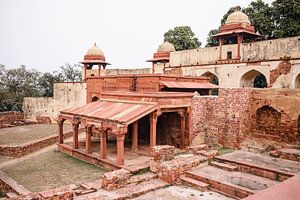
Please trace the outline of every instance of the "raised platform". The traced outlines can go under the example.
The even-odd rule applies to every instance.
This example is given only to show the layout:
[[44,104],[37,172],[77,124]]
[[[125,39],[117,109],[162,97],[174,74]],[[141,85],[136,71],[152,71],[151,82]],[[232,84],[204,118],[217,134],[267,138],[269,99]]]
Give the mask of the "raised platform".
[[243,151],[236,151],[231,153],[220,156],[215,156],[215,160],[225,163],[229,163],[238,166],[238,171],[247,173],[272,179],[273,180],[283,181],[293,176],[300,171],[300,167],[299,162],[292,161],[278,158],[275,158],[265,155]]
[[123,168],[130,171],[132,173],[136,173],[142,170],[148,169],[149,167],[150,157],[131,152],[130,150],[125,148],[125,161],[124,165],[120,165],[116,163],[116,152],[115,148],[111,148],[107,150],[107,159],[101,159],[99,153],[96,153],[95,151],[91,154],[87,154],[84,149],[85,148],[80,147],[79,149],[73,149],[70,144],[66,143],[67,144],[58,144],[58,147],[61,152],[65,153],[74,157],[90,163],[110,170],[120,169]]

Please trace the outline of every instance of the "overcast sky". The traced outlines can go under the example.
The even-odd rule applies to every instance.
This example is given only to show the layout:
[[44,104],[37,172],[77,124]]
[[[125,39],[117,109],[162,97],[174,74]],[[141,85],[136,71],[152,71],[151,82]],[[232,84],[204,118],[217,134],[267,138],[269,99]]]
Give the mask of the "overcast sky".
[[[150,63],[144,61],[151,58],[157,49],[158,45],[162,43],[164,33],[175,26],[186,25],[190,26],[204,47],[209,30],[219,27],[221,18],[230,7],[238,5],[243,7],[248,5],[252,0],[0,0],[0,63],[10,67],[17,67],[23,64],[30,68],[34,68],[40,71],[52,71],[67,62],[74,64],[81,61],[88,48],[92,46],[94,42],[103,50],[107,61],[111,63],[113,68],[132,68],[151,67]],[[273,0],[267,0],[268,4]]]

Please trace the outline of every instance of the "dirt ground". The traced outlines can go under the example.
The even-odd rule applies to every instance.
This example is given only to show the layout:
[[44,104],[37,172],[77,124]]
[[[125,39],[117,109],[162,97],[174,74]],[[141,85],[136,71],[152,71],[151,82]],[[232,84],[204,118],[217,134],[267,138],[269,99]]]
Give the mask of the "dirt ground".
[[101,178],[102,174],[106,172],[105,170],[90,164],[84,162],[62,153],[56,150],[51,150],[35,157],[8,165],[2,168],[1,170],[20,184],[31,191],[35,192],[40,191],[51,188],[56,188],[64,185],[73,184],[77,184],[84,183],[97,180]]
[[[57,124],[35,124],[31,125],[19,126],[16,127],[0,129],[0,145],[9,144],[11,145],[16,144],[20,144],[32,141],[33,140],[43,138],[57,133]],[[71,129],[71,125],[65,124],[64,127],[64,132],[72,130]]]
[[14,159],[13,157],[6,156],[0,155],[0,164],[8,161]]
[[136,198],[133,199],[138,200],[153,200],[151,199],[160,200],[231,200],[232,198],[227,197],[221,194],[215,192],[209,191],[202,192],[198,190],[194,189],[190,187],[179,185],[176,185],[150,192],[147,193]]

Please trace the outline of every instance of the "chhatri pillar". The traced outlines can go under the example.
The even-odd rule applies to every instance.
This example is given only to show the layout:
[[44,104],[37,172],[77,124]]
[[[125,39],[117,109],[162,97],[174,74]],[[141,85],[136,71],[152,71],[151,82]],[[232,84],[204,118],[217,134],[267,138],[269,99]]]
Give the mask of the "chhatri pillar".
[[86,149],[86,153],[88,154],[91,154],[92,152],[91,144],[92,130],[92,126],[90,125],[88,125],[86,129],[86,147],[85,145]]
[[59,119],[57,120],[58,130],[58,142],[59,144],[63,144],[64,143],[63,132],[63,126],[64,120],[63,119]]
[[179,112],[180,118],[180,148],[183,149],[185,148],[185,135],[186,121],[186,117],[184,112]]
[[73,149],[78,149],[79,147],[78,137],[79,127],[79,123],[77,122],[72,122],[72,130],[73,140],[72,145]]
[[83,66],[83,80],[86,81],[86,80],[88,77],[88,76],[87,72],[91,70],[93,70],[92,69],[94,65],[98,66],[97,72],[96,76],[100,77],[101,75],[101,68],[102,66],[104,70],[105,69],[107,65],[111,65],[105,61],[105,57],[103,51],[98,47],[97,47],[96,43],[90,48],[89,48],[85,56],[84,55],[84,59],[81,63],[85,66]]

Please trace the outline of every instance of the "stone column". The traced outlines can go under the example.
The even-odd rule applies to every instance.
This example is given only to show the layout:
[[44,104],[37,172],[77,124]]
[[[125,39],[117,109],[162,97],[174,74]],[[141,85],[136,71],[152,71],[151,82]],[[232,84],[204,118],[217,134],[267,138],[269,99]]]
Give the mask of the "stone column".
[[223,38],[219,38],[219,60],[222,60],[222,46],[224,42]]
[[123,134],[122,132],[120,133],[116,136],[117,140],[117,164],[120,165],[124,165],[124,144],[125,134]]
[[193,133],[192,126],[192,111],[191,107],[189,107],[187,108],[186,119],[186,128],[188,132],[188,140],[190,146],[192,142],[193,141],[191,141]]
[[73,122],[72,125],[73,139],[73,143],[72,145],[73,149],[77,149],[79,148],[78,137],[79,123],[75,122]]
[[97,70],[98,76],[99,78],[101,75],[101,65],[99,63],[98,68],[98,72]]
[[237,59],[241,60],[239,59],[241,59],[240,52],[240,44],[241,44],[243,40],[243,36],[239,34],[237,37]]
[[106,140],[107,130],[101,130],[100,133],[100,158],[102,159],[106,159],[107,155],[106,150],[107,146],[106,145]]
[[180,134],[181,132],[180,137],[181,135],[180,140],[180,148],[183,149],[185,148],[185,124],[186,126],[185,113],[183,112],[181,112],[179,113],[180,117]]
[[92,126],[88,126],[86,132],[86,153],[88,154],[92,153],[91,146],[91,142],[92,130]]
[[156,136],[157,120],[157,115],[156,113],[152,113],[151,115],[150,113],[150,147],[156,146]]
[[87,68],[86,64],[84,64],[83,69],[83,80],[86,81],[87,73]]
[[132,150],[133,152],[137,152],[138,150],[138,121],[137,121],[133,123],[132,126]]
[[63,132],[63,120],[59,120],[57,121],[58,127],[58,142],[59,144],[63,144],[64,143]]

